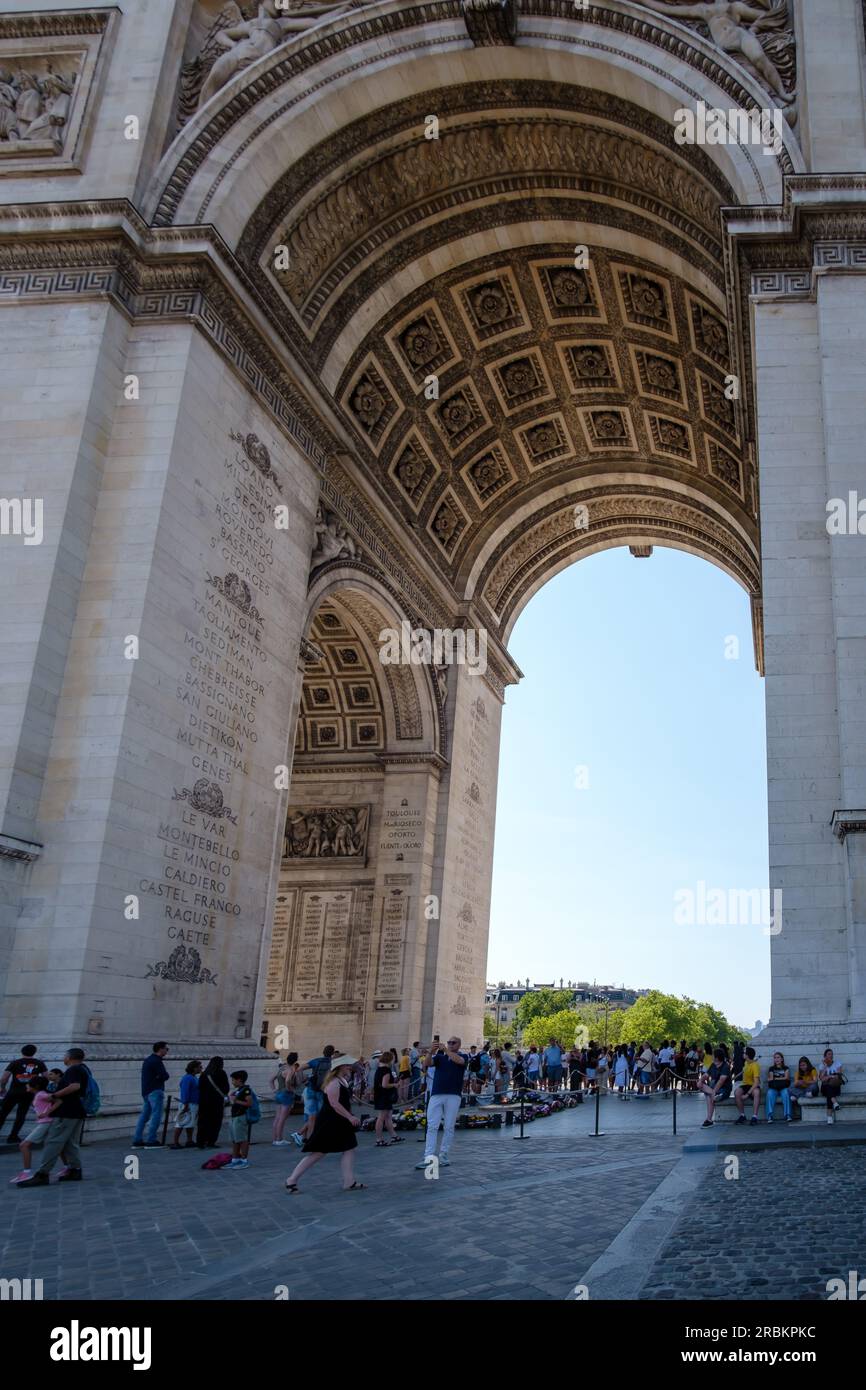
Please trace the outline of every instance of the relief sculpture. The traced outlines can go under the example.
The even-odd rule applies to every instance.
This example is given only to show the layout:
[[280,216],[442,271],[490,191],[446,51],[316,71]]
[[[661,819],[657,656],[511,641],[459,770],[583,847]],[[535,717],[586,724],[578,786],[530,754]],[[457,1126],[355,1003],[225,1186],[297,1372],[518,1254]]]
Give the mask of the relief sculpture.
[[303,0],[262,0],[258,3],[240,5],[231,0],[219,14],[211,27],[199,53],[182,68],[179,114],[181,125],[237,74],[301,32],[338,13],[358,7],[365,0],[333,0],[329,3],[307,3]]
[[42,74],[19,65],[0,67],[0,153],[4,145],[17,144],[49,146],[55,154],[62,151],[76,79],[75,74],[63,75],[48,68]]
[[309,859],[332,858],[365,860],[369,817],[369,806],[362,807],[306,808],[288,808],[283,849],[283,859]]

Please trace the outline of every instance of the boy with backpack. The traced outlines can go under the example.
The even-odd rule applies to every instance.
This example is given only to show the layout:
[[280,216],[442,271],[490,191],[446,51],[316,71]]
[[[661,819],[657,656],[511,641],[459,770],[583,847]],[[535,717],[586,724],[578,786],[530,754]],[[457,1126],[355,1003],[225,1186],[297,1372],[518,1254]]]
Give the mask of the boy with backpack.
[[98,1086],[89,1070],[84,1064],[85,1053],[81,1048],[69,1048],[64,1058],[66,1068],[59,1086],[52,1096],[51,1121],[47,1128],[42,1162],[32,1176],[17,1183],[18,1188],[48,1185],[50,1173],[59,1155],[67,1165],[57,1181],[80,1181],[82,1177],[80,1142],[85,1119],[98,1111],[100,1102]]
[[251,1131],[251,1126],[262,1117],[258,1097],[247,1083],[248,1073],[243,1069],[230,1074],[233,1089],[228,1092],[231,1103],[231,1116],[230,1125],[232,1141],[232,1161],[226,1166],[233,1169],[249,1167],[248,1153]]

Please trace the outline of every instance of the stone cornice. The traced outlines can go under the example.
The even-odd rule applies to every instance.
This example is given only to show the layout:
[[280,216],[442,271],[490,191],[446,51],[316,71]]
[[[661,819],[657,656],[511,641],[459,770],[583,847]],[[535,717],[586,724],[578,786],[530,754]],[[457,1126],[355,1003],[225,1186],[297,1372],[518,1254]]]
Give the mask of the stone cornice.
[[0,14],[0,39],[39,39],[58,36],[63,37],[97,34],[104,31],[112,15],[122,13],[118,5],[87,10],[75,10],[61,9],[40,13]]
[[866,809],[852,810],[835,810],[831,819],[831,825],[834,833],[842,842],[850,834],[858,834],[866,832]]
[[40,855],[44,847],[42,844],[23,840],[16,837],[0,834],[0,858],[7,858],[27,862],[34,862]]

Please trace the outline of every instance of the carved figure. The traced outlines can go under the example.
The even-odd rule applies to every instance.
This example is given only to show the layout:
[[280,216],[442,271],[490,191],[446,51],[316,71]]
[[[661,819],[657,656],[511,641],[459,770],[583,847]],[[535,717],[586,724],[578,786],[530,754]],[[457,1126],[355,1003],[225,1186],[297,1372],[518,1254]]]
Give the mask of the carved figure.
[[239,72],[270,52],[283,41],[282,28],[276,18],[272,0],[264,0],[259,4],[257,15],[246,21],[236,5],[237,21],[229,27],[222,28],[216,35],[216,40],[223,51],[214,61],[201,88],[200,103],[204,103]]
[[369,812],[365,806],[360,808],[344,807],[290,810],[287,815],[286,832],[284,839],[284,858],[354,858],[365,854]]
[[355,558],[358,553],[356,544],[334,514],[326,511],[320,505],[317,509],[314,531],[316,539],[310,562],[315,567],[337,558]]
[[745,59],[777,95],[787,101],[792,99],[793,94],[786,91],[779,69],[766,52],[758,35],[763,27],[778,27],[787,17],[787,8],[785,4],[769,9],[745,3],[740,0],[705,0],[701,3],[683,5],[668,3],[663,0],[642,0],[646,7],[673,18],[697,20],[705,24],[714,43],[725,53]]
[[289,40],[294,34],[305,30],[320,22],[325,17],[356,7],[367,0],[333,0],[329,3],[308,3],[304,0],[290,0],[277,6],[274,0],[261,0],[257,7],[246,4],[242,6],[230,0],[214,21],[200,52],[182,71],[179,116],[182,123],[238,73]]
[[32,140],[59,140],[62,126],[66,124],[70,107],[72,86],[56,74],[50,72],[42,84],[45,105],[41,113],[37,115],[30,125],[25,138]]

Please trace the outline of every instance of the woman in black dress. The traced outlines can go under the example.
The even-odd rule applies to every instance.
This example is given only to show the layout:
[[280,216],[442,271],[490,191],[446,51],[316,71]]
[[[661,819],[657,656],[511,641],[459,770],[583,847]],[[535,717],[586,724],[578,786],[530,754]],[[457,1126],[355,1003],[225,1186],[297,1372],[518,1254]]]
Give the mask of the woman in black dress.
[[351,1093],[352,1069],[357,1059],[353,1057],[341,1057],[338,1064],[328,1073],[322,1088],[324,1095],[323,1105],[316,1118],[312,1134],[304,1145],[304,1155],[286,1182],[286,1190],[293,1195],[299,1191],[298,1180],[301,1175],[321,1160],[327,1153],[339,1153],[341,1157],[342,1190],[362,1190],[366,1185],[354,1179],[354,1150],[358,1147],[355,1132],[361,1121],[351,1113]]
[[197,1136],[197,1144],[200,1149],[216,1146],[223,1120],[225,1100],[229,1090],[229,1081],[225,1071],[222,1057],[214,1056],[208,1063],[200,1079]]

